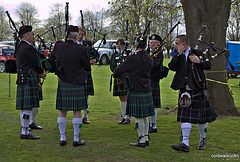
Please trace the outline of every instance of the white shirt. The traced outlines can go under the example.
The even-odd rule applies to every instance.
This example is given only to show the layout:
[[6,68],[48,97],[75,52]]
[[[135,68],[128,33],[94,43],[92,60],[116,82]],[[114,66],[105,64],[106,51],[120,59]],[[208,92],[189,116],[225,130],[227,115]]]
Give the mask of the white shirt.
[[184,54],[186,58],[186,62],[191,49],[191,46]]

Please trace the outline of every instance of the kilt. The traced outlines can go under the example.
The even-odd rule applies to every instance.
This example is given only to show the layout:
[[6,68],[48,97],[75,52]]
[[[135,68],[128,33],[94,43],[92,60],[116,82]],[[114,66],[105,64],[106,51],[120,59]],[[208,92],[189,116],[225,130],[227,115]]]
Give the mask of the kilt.
[[30,74],[29,77],[29,82],[25,85],[17,85],[17,89],[16,104],[16,109],[19,110],[31,109],[32,108],[39,107],[39,92],[38,81],[37,77],[33,74]]
[[154,108],[161,108],[161,105],[160,92],[159,80],[151,79],[152,93],[153,100],[154,106]]
[[75,84],[67,83],[63,81],[60,79],[58,79],[58,86],[57,93],[56,108],[57,110],[74,111],[79,111],[87,108],[87,102],[85,92],[84,84]]
[[122,85],[119,87],[117,83],[116,79],[114,79],[113,92],[113,96],[123,96],[127,95],[128,91],[126,87],[125,89],[125,87],[126,86]]
[[43,95],[42,88],[40,88],[39,91],[39,100],[42,101],[43,99]]
[[[178,104],[177,122],[186,122],[196,124],[200,124],[213,122],[216,119],[217,115],[211,104],[208,99],[206,92],[204,90],[198,91],[192,90],[188,90],[190,91],[187,91],[191,96],[192,104],[188,107],[185,108],[181,107],[179,103]],[[196,96],[194,95],[198,94],[200,95]],[[180,98],[180,94],[179,92],[179,96]],[[192,97],[193,95],[196,97]]]
[[151,92],[145,93],[136,93],[129,91],[128,95],[127,96],[127,102],[126,115],[132,116],[134,117],[141,118],[151,116],[155,114],[154,109],[153,101],[152,98],[152,94]]
[[94,90],[92,76],[90,71],[87,75],[86,91],[86,95],[94,95]]

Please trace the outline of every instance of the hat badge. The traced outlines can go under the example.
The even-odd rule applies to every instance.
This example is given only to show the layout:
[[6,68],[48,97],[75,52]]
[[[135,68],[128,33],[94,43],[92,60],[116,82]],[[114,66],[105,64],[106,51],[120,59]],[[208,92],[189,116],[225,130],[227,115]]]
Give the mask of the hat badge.
[[153,34],[152,39],[155,39],[155,36]]

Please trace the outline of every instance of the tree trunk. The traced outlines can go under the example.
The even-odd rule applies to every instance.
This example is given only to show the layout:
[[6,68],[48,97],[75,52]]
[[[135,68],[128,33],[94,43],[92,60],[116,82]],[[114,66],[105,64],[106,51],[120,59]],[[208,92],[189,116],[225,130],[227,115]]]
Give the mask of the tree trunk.
[[[183,8],[186,26],[186,31],[189,38],[190,47],[194,48],[196,44],[201,30],[204,24],[206,27],[206,32],[204,40],[209,43],[214,42],[216,47],[222,49],[226,48],[226,36],[227,22],[229,17],[231,6],[231,0],[185,0],[181,0]],[[223,53],[214,59],[211,60],[212,66],[211,71],[205,71],[207,79],[218,81],[218,82],[215,82],[207,80],[208,92],[208,96],[211,103],[214,108],[218,114],[236,116],[240,116],[240,113],[235,106],[231,90],[229,88],[226,84],[221,84],[220,82],[227,83],[226,74],[225,72],[227,64],[227,61]],[[201,43],[199,43],[199,49],[204,50],[207,48]],[[215,54],[211,49],[209,53],[210,56]]]

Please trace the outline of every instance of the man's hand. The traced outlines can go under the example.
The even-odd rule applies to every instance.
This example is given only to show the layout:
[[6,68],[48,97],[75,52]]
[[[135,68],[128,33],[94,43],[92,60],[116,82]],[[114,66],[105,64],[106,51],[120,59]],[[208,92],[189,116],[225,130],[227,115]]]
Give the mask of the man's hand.
[[190,55],[189,58],[191,61],[191,62],[196,63],[200,64],[199,63],[201,62],[199,58],[195,55],[193,54],[194,55]]
[[185,46],[183,44],[179,45],[179,46],[177,50],[180,55],[182,55],[183,54],[185,50]]
[[47,74],[43,73],[45,74],[40,74],[40,77],[44,79],[46,78]]
[[96,63],[96,59],[91,59],[90,61],[90,65],[94,65]]

